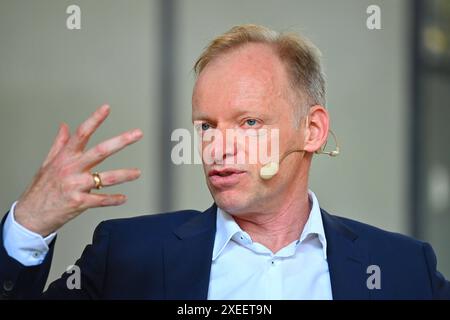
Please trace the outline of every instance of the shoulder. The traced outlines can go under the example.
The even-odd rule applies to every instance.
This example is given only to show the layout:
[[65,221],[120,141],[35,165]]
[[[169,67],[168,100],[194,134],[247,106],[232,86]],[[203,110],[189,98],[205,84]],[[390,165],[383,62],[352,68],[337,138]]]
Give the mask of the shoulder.
[[106,220],[100,223],[95,232],[103,231],[115,236],[121,237],[134,238],[135,236],[150,235],[154,237],[160,237],[167,234],[191,219],[202,214],[202,211],[192,210],[182,210],[170,212],[144,215],[134,217]]
[[384,290],[392,295],[384,297],[435,298],[441,298],[450,299],[450,284],[437,270],[437,260],[434,252],[431,246],[427,243],[399,233],[387,231],[370,225],[353,220],[329,214],[323,210],[324,224],[334,229],[339,228],[348,234],[352,234],[352,240],[362,249],[370,263],[379,266],[384,280]]
[[364,223],[339,216],[329,214],[325,212],[331,220],[333,220],[338,224],[340,224],[346,228],[356,236],[358,242],[371,251],[373,255],[381,254],[384,256],[394,256],[398,257],[405,256],[424,256],[424,250],[430,246],[427,243],[409,236],[396,232],[389,231]]
[[372,263],[386,268],[395,271],[396,274],[401,273],[418,274],[425,275],[429,268],[435,267],[428,265],[433,262],[430,259],[434,254],[431,247],[426,243],[417,239],[395,232],[387,231],[371,225],[350,219],[329,214],[325,212],[324,217],[324,225],[329,225],[324,229],[339,228],[342,235],[342,230],[351,235],[353,241],[365,254]]
[[425,243],[424,242],[409,236],[396,232],[389,231],[379,228],[378,227],[340,216],[330,215],[330,216],[349,228],[351,230],[360,238],[364,239],[368,242],[374,242],[379,245],[383,245],[388,243],[393,244],[400,246],[404,246],[423,247]]

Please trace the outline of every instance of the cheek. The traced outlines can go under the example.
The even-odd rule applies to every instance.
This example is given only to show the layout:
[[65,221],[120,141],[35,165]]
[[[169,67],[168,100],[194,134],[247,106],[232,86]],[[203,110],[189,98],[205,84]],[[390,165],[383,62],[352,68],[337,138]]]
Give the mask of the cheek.
[[[266,164],[271,161],[277,161],[279,154],[279,141],[280,141],[278,129],[262,129],[258,130],[249,130],[246,135],[239,138],[239,142],[236,146],[237,151],[236,155],[240,163],[242,163],[249,165],[256,165],[260,166]],[[243,163],[242,158],[246,160]]]
[[241,182],[238,187],[239,187],[240,191],[245,194],[253,193],[264,188],[265,187],[264,182],[260,177],[259,173],[260,171],[260,165],[251,165],[247,167],[247,171]]

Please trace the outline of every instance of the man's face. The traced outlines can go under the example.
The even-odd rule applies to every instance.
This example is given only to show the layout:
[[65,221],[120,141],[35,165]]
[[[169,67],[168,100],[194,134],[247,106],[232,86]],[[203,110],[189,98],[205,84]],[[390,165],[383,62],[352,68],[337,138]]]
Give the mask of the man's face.
[[[288,78],[284,67],[270,47],[262,44],[249,44],[218,57],[208,64],[199,76],[194,89],[192,102],[193,108],[193,122],[202,137],[211,136],[212,132],[221,132],[223,139],[206,139],[201,143],[205,151],[202,156],[204,170],[208,187],[217,205],[227,212],[236,215],[270,210],[280,205],[294,188],[303,156],[299,154],[286,158],[278,174],[269,180],[262,180],[259,175],[260,169],[265,163],[259,157],[256,163],[249,160],[258,152],[248,139],[256,139],[263,143],[267,142],[269,152],[277,142],[280,155],[288,150],[301,148],[302,138],[301,131],[295,127],[294,110],[288,84]],[[278,130],[279,141],[272,141],[272,130]],[[238,134],[232,139],[227,139],[227,129]],[[246,138],[247,143],[243,143],[235,137]],[[212,156],[206,161],[205,154]]]

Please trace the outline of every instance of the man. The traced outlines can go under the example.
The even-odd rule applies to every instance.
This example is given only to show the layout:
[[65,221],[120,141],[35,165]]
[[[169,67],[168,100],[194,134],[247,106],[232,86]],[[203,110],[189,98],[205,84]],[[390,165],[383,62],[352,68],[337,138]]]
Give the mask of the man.
[[[329,116],[325,107],[325,85],[317,49],[305,39],[294,35],[279,34],[261,26],[242,24],[213,40],[195,64],[197,77],[192,100],[193,122],[202,137],[202,145],[210,148],[211,162],[203,158],[206,181],[215,203],[203,213],[192,210],[102,222],[96,229],[92,245],[87,246],[77,264],[81,273],[80,289],[70,289],[67,284],[68,274],[51,284],[46,292],[42,294],[50,266],[56,231],[67,222],[89,208],[124,204],[124,195],[91,194],[89,190],[133,180],[140,176],[137,168],[91,174],[90,170],[109,156],[141,138],[141,130],[130,131],[84,152],[88,139],[108,115],[110,107],[102,106],[71,135],[64,123],[45,161],[30,186],[13,206],[4,219],[1,228],[3,244],[0,253],[0,281],[3,296],[11,298],[142,299],[431,299],[450,298],[450,284],[436,270],[436,260],[432,249],[428,244],[329,214],[319,206],[318,199],[308,187],[308,175],[313,155],[325,144],[329,130]],[[235,130],[245,137],[262,132],[278,132],[277,142],[268,134],[261,137],[273,147],[278,143],[279,158],[277,162],[242,162],[235,159],[247,159],[254,151],[247,145],[228,140],[206,138],[211,131],[225,134],[226,130]]]

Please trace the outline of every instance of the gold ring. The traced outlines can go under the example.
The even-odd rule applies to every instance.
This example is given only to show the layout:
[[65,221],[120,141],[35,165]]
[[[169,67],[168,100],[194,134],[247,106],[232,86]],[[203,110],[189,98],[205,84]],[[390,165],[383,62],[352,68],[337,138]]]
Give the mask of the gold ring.
[[99,189],[101,189],[103,186],[100,176],[98,172],[94,172],[93,174],[92,172],[92,176],[94,181],[94,188]]

